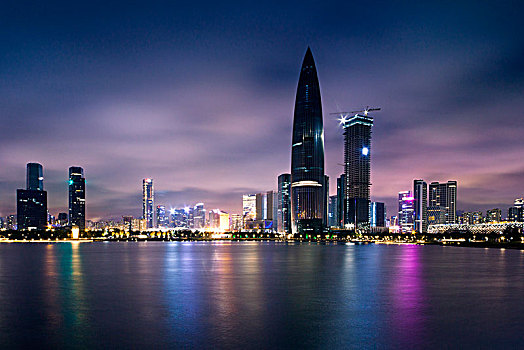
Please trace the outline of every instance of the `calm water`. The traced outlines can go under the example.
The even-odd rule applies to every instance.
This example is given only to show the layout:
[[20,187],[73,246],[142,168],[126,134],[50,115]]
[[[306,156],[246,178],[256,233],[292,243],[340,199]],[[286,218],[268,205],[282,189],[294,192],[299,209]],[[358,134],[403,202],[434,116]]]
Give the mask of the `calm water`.
[[374,347],[403,348],[476,347],[524,347],[524,253],[513,250],[484,249],[428,246],[395,246],[373,245],[360,246],[269,243],[114,243],[0,244],[0,347],[101,347],[150,348],[154,347],[191,348],[329,348]]

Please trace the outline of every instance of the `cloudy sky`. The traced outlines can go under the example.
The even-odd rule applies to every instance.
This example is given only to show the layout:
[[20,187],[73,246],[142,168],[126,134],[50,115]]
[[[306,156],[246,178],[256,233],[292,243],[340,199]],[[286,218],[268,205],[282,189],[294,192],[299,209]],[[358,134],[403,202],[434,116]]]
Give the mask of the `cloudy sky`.
[[327,174],[331,177],[331,193],[335,193],[335,179],[342,171],[342,132],[331,112],[359,108],[366,105],[383,107],[375,116],[372,149],[372,200],[386,201],[389,216],[395,214],[397,191],[411,189],[414,177],[432,181],[458,180],[458,210],[507,208],[516,197],[524,197],[524,22],[521,18],[524,8],[520,1],[435,1],[431,2],[349,1],[256,2],[198,1],[179,3],[172,1],[86,1],[50,2],[13,1],[3,3],[0,17],[0,217],[15,213],[15,191],[25,186],[25,163],[34,161],[43,164],[50,211],[53,215],[67,207],[67,168],[72,165],[83,166],[87,180],[87,215],[91,219],[141,214],[141,178],[153,177],[157,204],[177,207],[203,201],[207,207],[237,212],[241,211],[241,194],[276,189],[276,176],[290,170],[290,150],[293,107],[300,65],[307,46],[311,46],[317,65],[323,101]]

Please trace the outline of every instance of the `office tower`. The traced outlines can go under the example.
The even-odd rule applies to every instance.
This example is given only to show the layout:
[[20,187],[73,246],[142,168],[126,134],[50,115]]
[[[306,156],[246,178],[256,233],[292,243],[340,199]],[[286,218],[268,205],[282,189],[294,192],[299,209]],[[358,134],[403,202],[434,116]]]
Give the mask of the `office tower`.
[[338,195],[334,195],[329,197],[328,214],[328,226],[331,227],[338,227],[339,222],[338,215]]
[[[190,228],[189,221],[189,208],[176,208],[170,210],[172,227],[177,228]],[[205,212],[204,215],[205,217]]]
[[427,233],[427,183],[423,180],[414,180],[413,188],[414,200],[414,228],[417,233]]
[[85,180],[83,170],[81,167],[73,167],[75,166],[69,168],[69,221],[68,225],[72,227],[77,226],[81,231],[85,231]]
[[204,207],[204,203],[197,203],[192,210],[192,227],[196,229],[201,229],[205,228],[206,224],[206,211]]
[[291,174],[281,174],[278,178],[278,200],[277,223],[277,229],[279,233],[291,233],[291,209],[290,196]]
[[412,233],[414,226],[414,198],[411,191],[403,191],[399,193],[399,201],[398,209],[399,215],[399,225],[402,233]]
[[246,223],[249,221],[252,221],[256,219],[256,194],[245,194],[247,195],[243,195],[243,213],[242,211],[243,216],[244,228],[248,227]]
[[293,124],[291,168],[291,224],[293,233],[320,233],[323,229],[326,195],[324,172],[324,135],[320,89],[314,60],[310,49],[308,48],[303,61],[298,83],[296,97]]
[[508,209],[508,221],[523,222],[524,222],[524,198],[519,198],[514,200],[514,205]]
[[446,183],[432,182],[429,186],[429,207],[437,207],[439,206],[445,208],[445,218],[444,223],[451,224],[456,222],[456,211],[457,189],[457,181],[449,181]]
[[345,193],[345,224],[354,224],[356,228],[361,227],[366,227],[369,223],[370,183],[371,130],[374,119],[365,112],[362,114],[356,114],[352,116],[345,116],[341,119],[341,123],[344,129],[344,170],[346,186]]
[[229,230],[230,226],[230,222],[229,214],[220,210],[221,209],[216,209],[209,211],[209,227],[224,232]]
[[323,187],[325,192],[324,193],[324,203],[323,205],[324,209],[324,213],[323,218],[324,216],[323,226],[326,227],[328,226],[328,208],[330,197],[329,188],[329,176],[325,175],[324,176],[324,180]]
[[153,210],[154,204],[154,195],[153,180],[149,178],[145,178],[147,179],[143,179],[143,216],[142,218],[146,220],[146,228],[154,228],[154,214]]
[[346,187],[345,174],[341,174],[339,178],[337,178],[337,201],[338,209],[337,216],[338,222],[336,226],[341,228],[344,227],[345,221],[345,217],[346,199],[345,195]]
[[257,193],[255,199],[256,197],[256,215],[255,217],[256,221],[255,226],[261,229],[273,231],[276,227],[275,223],[276,221],[276,196],[274,191],[266,191],[268,192]]
[[240,214],[231,214],[230,217],[230,228],[232,231],[239,232],[242,230],[242,215]]
[[26,170],[26,189],[29,190],[43,191],[43,172],[42,165],[38,163],[28,163]]
[[491,223],[500,222],[501,220],[501,209],[497,208],[489,210],[488,209],[486,216],[486,221]]
[[47,228],[47,192],[45,191],[29,190],[17,189],[17,218],[18,230],[38,229],[43,230]]
[[18,230],[37,229],[45,230],[47,226],[47,192],[43,190],[43,177],[42,166],[37,163],[27,163],[26,183],[27,189],[17,189],[17,226]]
[[168,221],[166,217],[166,213],[165,206],[163,205],[158,205],[156,208],[157,227],[161,228],[165,228],[168,227]]
[[370,207],[370,226],[373,227],[386,227],[386,213],[385,204],[381,202],[371,202]]

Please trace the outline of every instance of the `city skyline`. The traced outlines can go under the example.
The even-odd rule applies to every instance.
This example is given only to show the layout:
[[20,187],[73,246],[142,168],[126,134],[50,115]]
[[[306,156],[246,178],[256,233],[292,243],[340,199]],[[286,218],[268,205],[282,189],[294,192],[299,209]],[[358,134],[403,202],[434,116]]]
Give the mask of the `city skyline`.
[[[451,9],[436,4],[421,8],[383,5],[380,11],[356,5],[329,3],[308,16],[314,5],[307,3],[302,10],[284,4],[281,13],[266,24],[258,16],[251,32],[244,16],[254,12],[268,13],[270,9],[235,5],[203,9],[200,19],[179,20],[193,8],[167,9],[153,6],[151,19],[132,4],[124,9],[109,7],[103,16],[88,11],[82,20],[54,16],[55,6],[31,9],[17,15],[18,4],[9,4],[5,23],[10,33],[2,68],[0,115],[4,133],[0,143],[0,217],[16,213],[16,189],[25,187],[25,163],[36,162],[43,165],[49,209],[51,213],[67,212],[67,168],[78,164],[89,174],[86,185],[87,219],[140,215],[141,194],[139,184],[142,178],[155,178],[157,203],[175,207],[198,202],[233,213],[240,213],[243,194],[277,189],[276,176],[289,171],[293,101],[301,58],[308,44],[315,53],[323,102],[323,114],[370,105],[382,106],[383,111],[376,115],[373,136],[371,200],[385,202],[388,208],[395,208],[397,192],[411,187],[413,179],[457,180],[459,184],[457,210],[505,209],[524,194],[520,181],[524,173],[524,162],[519,159],[524,121],[518,117],[524,103],[521,93],[524,80],[521,23],[515,18],[518,8],[508,6],[493,12],[494,4],[480,4],[471,12],[466,1]],[[326,174],[332,177],[330,195],[336,193],[334,181],[342,172],[343,135],[335,118],[325,117]],[[344,13],[374,14],[372,25],[363,34],[362,29],[334,19]],[[145,33],[127,32],[126,19],[142,25]],[[226,40],[210,34],[217,25],[230,34]],[[93,49],[85,51],[75,42],[79,41]],[[75,14],[75,4],[62,9]],[[504,20],[505,26],[484,26]],[[67,132],[73,124],[78,132]]]

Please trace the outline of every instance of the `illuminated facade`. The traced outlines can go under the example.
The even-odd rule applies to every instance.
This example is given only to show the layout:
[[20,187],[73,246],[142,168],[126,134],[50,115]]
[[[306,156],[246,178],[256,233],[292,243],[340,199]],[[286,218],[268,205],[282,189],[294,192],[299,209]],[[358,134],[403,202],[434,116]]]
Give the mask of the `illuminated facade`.
[[381,202],[371,202],[370,207],[370,226],[373,227],[386,227],[386,213],[385,204]]
[[256,194],[245,194],[247,195],[243,195],[243,210],[242,214],[243,216],[244,228],[246,228],[246,224],[248,221],[252,221],[256,219]]
[[47,192],[43,190],[43,178],[42,165],[35,163],[28,163],[27,168],[26,189],[17,189],[17,226],[18,230],[37,229],[44,230],[47,226]]
[[446,183],[432,182],[429,186],[429,207],[437,207],[439,206],[445,208],[445,219],[443,223],[448,224],[452,224],[456,222],[456,212],[457,190],[457,181],[449,181]]
[[80,167],[69,167],[69,221],[68,225],[72,227],[77,226],[81,231],[85,231],[85,223],[86,219],[85,210],[85,179],[83,169]]
[[291,233],[291,205],[290,198],[291,174],[281,174],[278,178],[278,198],[277,227],[277,231],[281,233]]
[[327,198],[324,173],[324,134],[320,90],[315,63],[310,49],[308,47],[303,61],[298,83],[295,104],[293,124],[291,168],[291,224],[293,233],[314,233],[321,232],[325,223],[326,204]]
[[339,178],[337,178],[337,207],[338,205],[337,214],[337,219],[338,221],[336,226],[341,228],[344,227],[345,223],[345,218],[346,196],[345,198],[346,187],[345,174],[341,174]]
[[428,192],[427,183],[423,180],[414,180],[413,190],[414,198],[414,228],[416,232],[421,233],[427,233],[427,190]]
[[219,209],[215,209],[210,211],[209,212],[209,228],[219,230],[223,232],[228,231],[230,227],[230,218],[228,213],[224,212]]
[[158,205],[156,208],[156,219],[157,227],[161,228],[165,228],[168,227],[168,220],[166,216],[166,210],[164,205]]
[[488,210],[486,214],[486,222],[492,223],[501,222],[501,209],[497,208],[489,210]]
[[197,203],[194,207],[192,211],[192,226],[190,227],[197,229],[201,229],[206,227],[206,211],[204,207],[204,203]]
[[412,233],[414,228],[414,204],[415,200],[413,196],[411,191],[403,191],[399,192],[398,201],[398,211],[399,223],[400,229],[402,233]]
[[329,197],[328,210],[328,226],[331,227],[338,227],[339,220],[338,219],[338,195],[334,195]]
[[154,210],[153,212],[154,204],[154,195],[153,180],[148,178],[143,179],[143,213],[142,219],[146,220],[146,228],[154,228]]
[[524,222],[524,198],[519,198],[514,200],[514,205],[508,209],[508,221],[523,222]]

